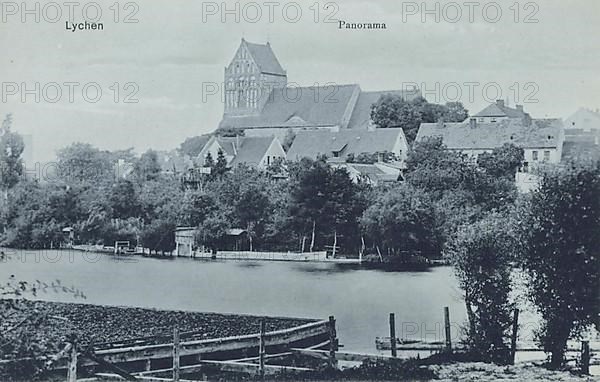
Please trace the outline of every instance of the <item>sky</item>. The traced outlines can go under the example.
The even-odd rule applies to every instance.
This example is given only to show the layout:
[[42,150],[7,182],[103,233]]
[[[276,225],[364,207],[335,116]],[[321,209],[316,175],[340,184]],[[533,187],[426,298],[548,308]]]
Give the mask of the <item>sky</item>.
[[[222,86],[224,67],[230,62],[242,38],[255,43],[269,42],[292,83],[300,85],[359,84],[363,90],[395,90],[417,84],[430,102],[460,101],[474,114],[498,97],[513,105],[520,102],[534,118],[552,117],[566,118],[580,107],[600,108],[600,48],[600,4],[599,0],[483,1],[370,1],[357,0],[331,1],[213,1],[166,0],[73,2],[72,9],[60,0],[54,3],[29,1],[0,1],[0,81],[2,85],[0,117],[12,112],[14,130],[28,137],[28,157],[33,161],[52,161],[58,149],[74,142],[87,142],[102,149],[115,150],[133,147],[138,154],[148,149],[165,150],[175,149],[185,138],[214,131],[223,114],[222,94],[209,94],[214,85]],[[99,9],[103,30],[72,30],[69,24],[95,20]],[[348,23],[385,23],[386,29],[339,29],[339,20]]]

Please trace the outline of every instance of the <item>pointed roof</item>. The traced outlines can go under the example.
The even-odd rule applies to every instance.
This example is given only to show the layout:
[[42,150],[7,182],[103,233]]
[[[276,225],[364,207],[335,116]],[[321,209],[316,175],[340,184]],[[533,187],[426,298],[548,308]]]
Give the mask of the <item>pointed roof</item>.
[[260,164],[268,149],[276,138],[272,136],[268,137],[246,137],[240,138],[240,143],[237,149],[237,154],[230,164],[234,167],[241,163],[244,163],[250,165],[256,165]]
[[286,74],[285,70],[283,69],[271,48],[270,43],[262,44],[257,44],[248,42],[242,39],[242,44],[244,44],[257,65],[262,73],[280,75],[285,76]]

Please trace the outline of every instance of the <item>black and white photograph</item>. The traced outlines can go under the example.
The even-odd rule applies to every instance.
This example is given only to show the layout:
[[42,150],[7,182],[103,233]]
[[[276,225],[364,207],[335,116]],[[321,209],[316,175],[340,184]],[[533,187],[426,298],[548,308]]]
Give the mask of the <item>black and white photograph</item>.
[[0,0],[0,382],[235,381],[600,382],[600,0],[398,0]]

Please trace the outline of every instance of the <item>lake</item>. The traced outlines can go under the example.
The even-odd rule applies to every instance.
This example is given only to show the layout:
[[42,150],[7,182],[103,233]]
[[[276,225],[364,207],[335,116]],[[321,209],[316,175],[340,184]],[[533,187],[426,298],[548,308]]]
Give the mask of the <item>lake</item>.
[[39,295],[40,299],[56,301],[73,301],[109,305],[122,305],[176,310],[315,318],[327,318],[330,314],[336,317],[339,340],[347,350],[375,352],[375,336],[389,336],[388,314],[395,311],[398,337],[426,338],[432,340],[443,340],[443,306],[449,306],[453,325],[453,337],[458,336],[458,327],[465,319],[465,309],[451,267],[437,267],[428,272],[389,272],[325,263],[215,261],[184,258],[165,259],[138,257],[119,257],[65,250],[48,251],[16,251],[0,264],[0,279],[5,280],[13,273],[18,279],[33,281],[37,279],[48,282],[58,279],[65,285],[74,286],[82,291],[87,297],[85,301],[75,300],[71,296],[52,292]]
[[451,267],[438,267],[426,272],[388,272],[324,263],[217,261],[181,258],[116,257],[109,255],[63,250],[44,251],[13,251],[9,258],[0,263],[0,280],[5,280],[12,274],[22,280],[49,282],[58,279],[65,285],[75,286],[87,296],[85,302],[67,295],[52,292],[39,295],[40,299],[66,302],[70,301],[109,305],[122,305],[162,309],[326,319],[330,315],[334,315],[337,321],[338,336],[345,350],[375,352],[375,336],[389,336],[388,316],[391,311],[396,314],[397,337],[433,340],[444,340],[443,307],[449,306],[451,317],[453,342],[459,338],[459,327],[465,323],[466,315],[458,284]]

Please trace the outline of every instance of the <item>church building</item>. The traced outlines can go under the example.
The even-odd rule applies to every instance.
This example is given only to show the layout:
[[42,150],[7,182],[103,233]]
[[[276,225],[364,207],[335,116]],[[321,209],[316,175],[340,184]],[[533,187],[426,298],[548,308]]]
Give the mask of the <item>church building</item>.
[[288,86],[287,72],[283,69],[270,44],[254,44],[243,39],[232,61],[225,69],[224,77],[225,91],[225,104],[223,118],[219,125],[219,130],[243,130],[246,136],[276,136],[282,142],[291,129],[294,133],[300,130],[320,130],[339,131],[347,129],[372,130],[376,128],[371,120],[371,107],[383,94],[397,94],[409,101],[422,95],[418,89],[367,92],[362,90],[358,84],[332,85],[302,87]]

